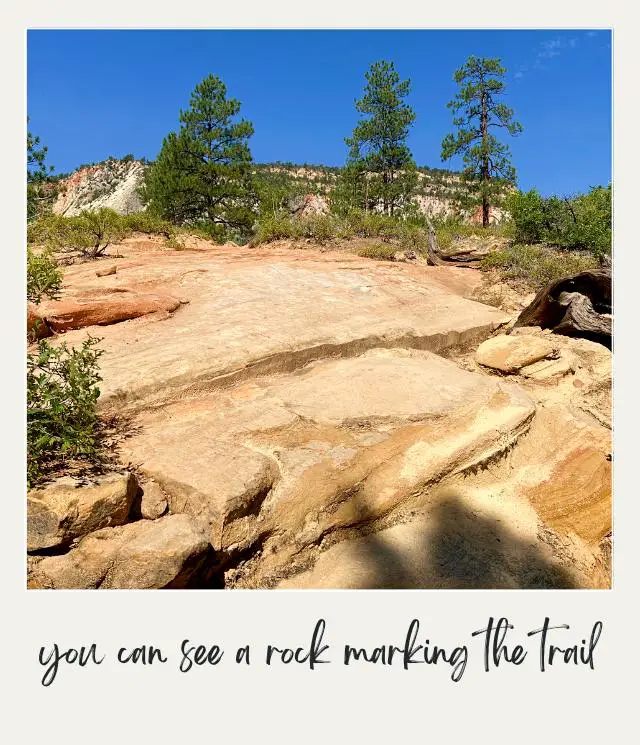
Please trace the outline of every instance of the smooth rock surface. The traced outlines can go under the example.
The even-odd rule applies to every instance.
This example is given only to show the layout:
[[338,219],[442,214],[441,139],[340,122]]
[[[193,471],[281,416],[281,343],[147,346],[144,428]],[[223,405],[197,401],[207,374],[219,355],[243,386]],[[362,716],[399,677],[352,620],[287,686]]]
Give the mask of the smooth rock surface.
[[[65,296],[79,303],[125,289],[133,293],[149,293],[190,300],[171,316],[141,318],[100,328],[103,382],[100,402],[102,406],[141,408],[149,403],[166,401],[183,393],[220,387],[261,374],[292,371],[315,359],[336,356],[353,356],[371,348],[400,346],[439,351],[455,345],[481,341],[508,317],[500,311],[459,297],[440,280],[452,274],[442,268],[374,261],[347,254],[302,250],[203,245],[184,251],[162,250],[152,241],[128,241],[118,248],[122,255],[116,275],[96,279],[96,262],[71,266],[65,272]],[[67,342],[81,344],[87,330],[66,333]],[[105,267],[114,259],[104,259]]]
[[102,529],[87,536],[73,549],[64,555],[46,557],[34,566],[29,577],[29,586],[33,588],[70,589],[108,588],[139,589],[185,587],[210,548],[204,534],[188,515],[168,515],[155,521],[142,520],[119,527]]
[[27,549],[31,551],[69,545],[76,539],[101,528],[120,525],[126,522],[137,491],[137,481],[132,473],[99,476],[92,485],[82,485],[67,476],[41,488],[31,490],[27,497]]

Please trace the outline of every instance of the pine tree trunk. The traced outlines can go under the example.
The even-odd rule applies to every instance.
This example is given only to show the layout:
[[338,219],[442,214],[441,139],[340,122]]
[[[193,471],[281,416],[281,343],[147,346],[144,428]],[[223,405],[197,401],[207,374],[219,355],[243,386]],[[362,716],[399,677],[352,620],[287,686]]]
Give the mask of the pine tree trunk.
[[482,223],[485,228],[489,226],[489,222],[490,208],[488,196],[489,172],[488,149],[488,123],[487,100],[486,93],[482,93],[482,99],[481,122],[481,131],[483,152],[482,161]]

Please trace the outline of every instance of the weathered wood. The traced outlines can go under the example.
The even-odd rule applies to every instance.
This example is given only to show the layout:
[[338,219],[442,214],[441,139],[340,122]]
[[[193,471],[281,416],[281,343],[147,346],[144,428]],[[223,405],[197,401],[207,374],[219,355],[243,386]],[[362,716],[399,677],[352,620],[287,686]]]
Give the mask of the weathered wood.
[[552,282],[538,293],[530,305],[522,311],[513,327],[538,326],[544,329],[552,329],[555,333],[592,339],[610,347],[612,330],[611,305],[611,269],[604,267],[599,270],[590,270]]
[[[566,312],[559,324],[554,329],[555,333],[572,336],[577,335],[590,334],[606,336],[611,336],[612,320],[610,314],[600,314],[595,311],[589,298],[579,293],[561,293],[558,303],[566,308]],[[576,330],[581,333],[576,334]]]

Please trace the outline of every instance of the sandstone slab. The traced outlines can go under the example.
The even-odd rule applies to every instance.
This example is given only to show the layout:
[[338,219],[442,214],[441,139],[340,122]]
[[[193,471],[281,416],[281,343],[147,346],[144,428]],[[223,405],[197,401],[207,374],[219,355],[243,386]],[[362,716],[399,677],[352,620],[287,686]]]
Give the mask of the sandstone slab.
[[95,483],[90,485],[79,484],[70,478],[62,478],[42,488],[30,490],[27,499],[27,549],[31,551],[70,545],[73,541],[93,531],[126,523],[137,491],[137,482],[132,473],[111,474],[97,478]]
[[[313,360],[328,357],[353,356],[372,348],[408,347],[438,352],[457,344],[478,343],[508,318],[502,311],[459,297],[446,286],[441,268],[373,261],[348,254],[263,247],[205,246],[183,251],[160,250],[157,244],[129,242],[122,245],[117,275],[95,278],[96,263],[70,266],[65,273],[65,297],[78,304],[121,292],[157,294],[191,301],[171,316],[145,317],[100,328],[103,378],[100,406],[135,409],[169,400],[185,393],[223,387],[260,374],[292,371]],[[66,341],[78,345],[86,336],[86,330],[67,332]]]
[[272,575],[288,564],[292,556],[336,529],[372,522],[427,498],[429,485],[473,467],[508,448],[526,430],[535,410],[532,401],[515,387],[495,378],[469,373],[435,354],[413,350],[373,350],[353,359],[317,361],[290,375],[263,377],[234,388],[139,414],[134,424],[138,433],[123,443],[123,455],[166,491],[171,512],[187,512],[206,530],[213,547],[223,554],[232,554],[261,542],[263,555],[260,572]]
[[483,366],[499,370],[506,373],[514,373],[527,366],[556,354],[557,348],[550,339],[533,336],[515,336],[499,335],[484,341],[478,348],[476,352],[476,361]]
[[169,515],[154,521],[142,520],[119,527],[102,529],[87,536],[76,547],[64,555],[45,557],[34,566],[29,577],[29,587],[52,589],[88,589],[92,588],[143,589],[184,587],[198,569],[210,546],[204,534],[187,515]]

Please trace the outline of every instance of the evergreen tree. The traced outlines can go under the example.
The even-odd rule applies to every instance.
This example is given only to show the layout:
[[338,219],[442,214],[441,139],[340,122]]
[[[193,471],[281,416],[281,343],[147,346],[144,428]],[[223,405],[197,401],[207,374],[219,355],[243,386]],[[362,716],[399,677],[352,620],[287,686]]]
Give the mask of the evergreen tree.
[[341,186],[346,195],[351,194],[357,206],[366,210],[381,209],[384,213],[392,215],[402,206],[408,204],[417,184],[417,172],[411,153],[406,144],[409,129],[415,118],[415,112],[404,100],[410,91],[410,80],[402,81],[392,62],[382,61],[373,64],[366,74],[366,84],[363,97],[355,103],[357,111],[365,115],[356,126],[351,137],[344,140],[350,149],[346,168],[343,177],[345,181]]
[[502,103],[497,103],[496,98],[504,93],[505,85],[502,79],[506,71],[497,58],[488,59],[471,56],[462,68],[455,71],[454,80],[461,88],[448,106],[454,113],[453,123],[458,129],[455,134],[447,134],[442,143],[442,159],[446,160],[461,154],[465,165],[464,178],[479,191],[482,203],[483,226],[488,226],[491,201],[503,190],[505,182],[515,184],[515,169],[511,163],[509,147],[498,141],[490,128],[503,128],[512,136],[522,132],[522,126],[513,120],[513,111]]
[[36,218],[46,204],[52,201],[56,191],[52,187],[48,190],[42,189],[54,169],[45,165],[47,147],[41,144],[39,137],[28,131],[27,136],[27,220],[31,221]]
[[165,137],[159,156],[146,173],[142,194],[151,212],[181,224],[207,223],[219,235],[230,229],[243,234],[253,225],[256,200],[251,179],[251,157],[248,142],[254,131],[251,122],[237,119],[241,105],[236,99],[227,99],[226,85],[218,78],[210,74],[195,89],[191,97],[189,110],[180,112],[180,130]]

